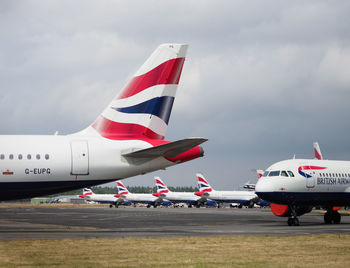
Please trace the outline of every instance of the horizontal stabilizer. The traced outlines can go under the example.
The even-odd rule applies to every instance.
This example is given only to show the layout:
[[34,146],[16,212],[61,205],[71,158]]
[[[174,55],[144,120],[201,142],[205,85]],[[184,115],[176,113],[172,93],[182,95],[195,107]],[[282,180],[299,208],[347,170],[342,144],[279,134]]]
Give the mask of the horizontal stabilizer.
[[122,155],[125,157],[142,158],[146,158],[167,157],[172,158],[177,156],[185,152],[206,141],[208,140],[204,138],[188,138],[186,139],[179,140],[177,141],[171,142],[157,146],[129,153]]

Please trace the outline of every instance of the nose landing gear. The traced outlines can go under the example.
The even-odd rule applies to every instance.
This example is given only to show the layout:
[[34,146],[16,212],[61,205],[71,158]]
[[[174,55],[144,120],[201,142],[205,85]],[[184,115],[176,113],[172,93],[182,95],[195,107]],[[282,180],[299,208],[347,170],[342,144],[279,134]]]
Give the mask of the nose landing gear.
[[341,220],[341,216],[338,211],[334,211],[331,207],[331,209],[328,209],[326,213],[324,215],[324,220],[325,224],[340,224]]
[[289,206],[290,214],[289,218],[288,216],[288,222],[287,220],[288,226],[298,226],[300,225],[298,217],[297,218],[296,207],[294,206]]

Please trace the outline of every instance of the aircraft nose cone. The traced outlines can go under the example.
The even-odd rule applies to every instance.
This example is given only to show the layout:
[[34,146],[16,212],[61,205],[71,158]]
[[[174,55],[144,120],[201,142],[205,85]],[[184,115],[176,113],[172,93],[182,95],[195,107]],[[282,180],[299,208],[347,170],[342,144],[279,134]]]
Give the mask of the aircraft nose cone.
[[266,193],[270,193],[274,191],[275,189],[273,182],[271,180],[263,178],[261,178],[257,183],[255,189],[256,194],[261,198],[264,199],[263,196],[265,197]]

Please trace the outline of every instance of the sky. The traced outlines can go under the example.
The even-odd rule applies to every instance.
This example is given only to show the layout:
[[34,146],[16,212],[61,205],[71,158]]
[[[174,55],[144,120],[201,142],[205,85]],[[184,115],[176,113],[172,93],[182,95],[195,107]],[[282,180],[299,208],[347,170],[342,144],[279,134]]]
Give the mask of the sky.
[[215,189],[238,189],[246,182],[256,182],[255,169],[265,169],[275,162],[290,158],[313,158],[312,143],[318,141],[325,159],[350,160],[350,1],[181,1],[91,1],[87,0],[65,1],[15,1],[5,0],[0,2],[0,134],[52,134],[56,131],[63,135],[73,133],[85,128],[93,122],[159,44],[172,42],[190,44],[167,132],[166,139],[176,140],[188,137],[204,137],[209,139],[204,145],[205,157],[160,171],[124,180],[127,185],[153,185],[153,176],[160,176],[169,186],[196,186],[195,173],[201,172]]

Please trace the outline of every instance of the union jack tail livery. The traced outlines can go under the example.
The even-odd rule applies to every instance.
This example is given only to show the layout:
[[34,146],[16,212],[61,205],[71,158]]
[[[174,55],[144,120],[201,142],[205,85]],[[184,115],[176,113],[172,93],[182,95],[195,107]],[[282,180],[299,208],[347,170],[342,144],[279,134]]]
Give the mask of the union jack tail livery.
[[263,175],[264,171],[262,170],[256,170],[258,178],[259,180]]
[[83,190],[83,194],[78,197],[84,198],[88,196],[90,196],[94,194],[92,190],[89,188],[84,188]]
[[314,142],[313,145],[314,150],[314,154],[315,158],[319,160],[323,160],[323,157],[321,152],[320,147],[318,143],[319,142]]
[[170,191],[164,183],[160,178],[161,177],[154,177],[157,190],[157,193],[153,194],[155,196],[159,196],[160,194],[169,193]]
[[120,197],[121,195],[125,195],[129,194],[129,192],[125,185],[121,182],[119,181],[116,182],[117,185],[118,195],[115,195],[116,197]]
[[103,137],[116,140],[131,139],[153,139],[162,140],[164,139],[170,116],[183,66],[188,45],[178,44],[161,44],[153,53],[140,68],[120,93],[108,106],[92,125],[89,129],[90,132],[92,128],[99,133]]
[[199,192],[209,192],[213,190],[209,183],[207,181],[202,174],[198,173],[196,174],[198,186],[199,190]]

